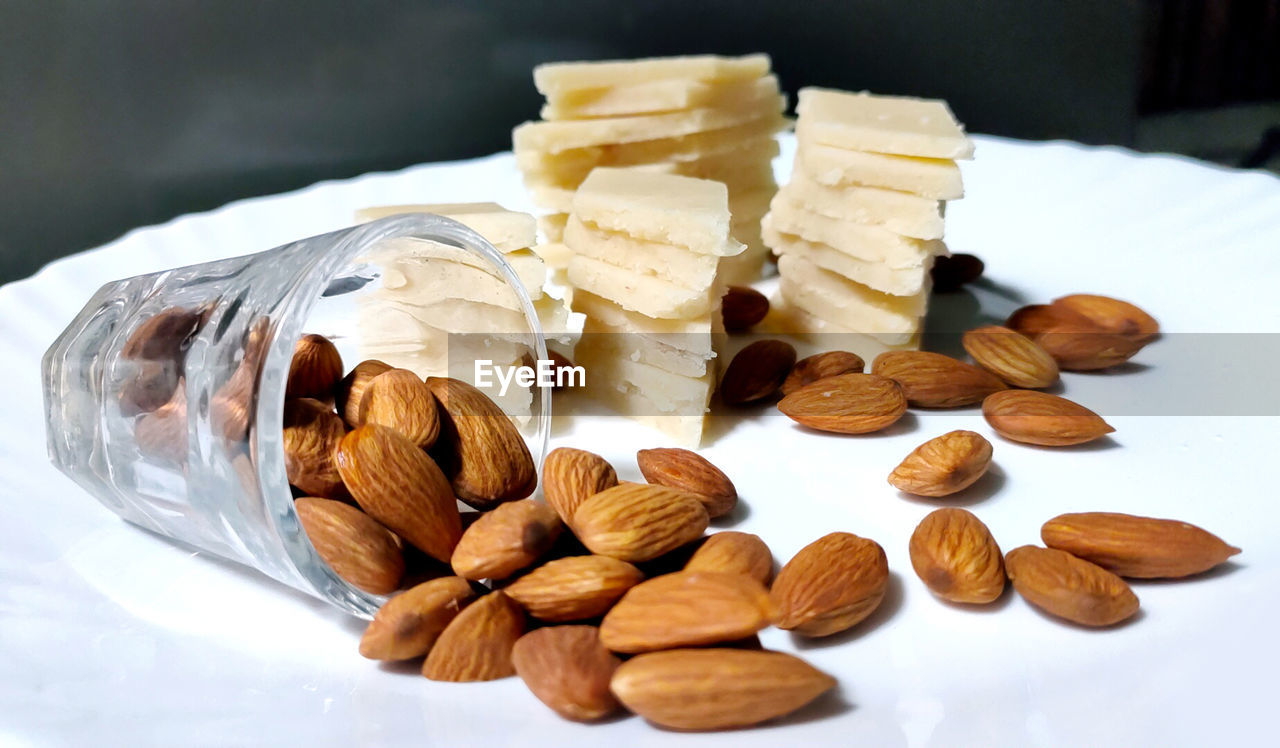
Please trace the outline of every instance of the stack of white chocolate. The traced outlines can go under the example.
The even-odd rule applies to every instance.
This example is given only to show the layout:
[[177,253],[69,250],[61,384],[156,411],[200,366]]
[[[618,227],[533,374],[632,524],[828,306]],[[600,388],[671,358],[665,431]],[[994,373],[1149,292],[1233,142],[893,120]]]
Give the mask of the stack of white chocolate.
[[724,264],[722,273],[728,283],[746,283],[757,278],[768,251],[760,238],[760,220],[777,188],[770,161],[779,153],[775,135],[787,125],[781,113],[786,105],[766,54],[732,58],[704,56],[582,63],[555,63],[540,66],[534,70],[535,85],[546,98],[541,121],[521,124],[513,133],[515,156],[534,201],[547,212],[539,221],[548,243],[545,257],[554,269],[566,265],[569,253],[560,245],[575,190],[595,166],[638,166],[658,172],[716,180],[728,185],[733,235],[749,248]]
[[585,366],[588,394],[619,412],[655,426],[685,445],[699,444],[706,414],[716,380],[716,344],[723,330],[719,306],[724,284],[718,275],[725,261],[741,254],[745,246],[731,237],[727,188],[720,182],[633,169],[604,167],[593,170],[573,197],[563,239],[571,253],[567,275],[574,289],[572,307],[586,316],[581,337],[575,351],[575,363]]
[[[489,385],[476,382],[476,360],[486,360],[503,369],[528,363],[535,352],[521,302],[510,285],[489,262],[458,248],[419,239],[404,238],[384,241],[362,259],[380,269],[379,285],[357,298],[361,359],[379,359],[394,367],[408,369],[421,376],[451,376],[477,385],[511,416],[521,423],[529,418],[533,395],[532,388],[509,384],[504,394],[495,375]],[[362,222],[403,213],[431,213],[451,218],[476,231],[503,254],[533,303],[550,348],[567,346],[568,311],[563,302],[544,292],[547,268],[536,252],[536,221],[531,215],[507,210],[496,203],[464,203],[384,206],[357,211],[356,220]]]
[[918,348],[930,285],[929,276],[935,257],[947,251],[942,239],[945,201],[963,196],[961,177],[955,159],[971,159],[974,147],[944,101],[805,88],[799,92],[796,157],[790,182],[777,193],[762,224],[764,240],[779,257],[781,303],[775,304],[777,325],[799,334],[840,333],[839,345],[869,359],[889,348]]

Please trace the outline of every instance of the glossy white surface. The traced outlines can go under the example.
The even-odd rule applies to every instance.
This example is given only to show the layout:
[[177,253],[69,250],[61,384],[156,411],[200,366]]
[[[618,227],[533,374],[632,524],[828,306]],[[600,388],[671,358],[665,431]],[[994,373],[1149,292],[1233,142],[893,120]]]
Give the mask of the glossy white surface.
[[[840,679],[841,692],[767,729],[707,735],[666,733],[632,717],[596,727],[565,723],[538,703],[517,679],[466,685],[439,684],[364,660],[355,652],[361,622],[246,570],[191,553],[122,523],[50,467],[45,459],[38,368],[41,353],[99,284],[110,279],[269,247],[346,224],[355,208],[384,203],[496,200],[513,209],[529,209],[509,154],[469,162],[422,166],[245,202],[134,232],[107,246],[51,265],[33,278],[0,288],[0,379],[7,394],[0,436],[0,673],[0,744],[232,744],[520,746],[679,745],[722,746],[822,745],[911,746],[1251,745],[1267,743],[1280,647],[1273,632],[1280,614],[1280,509],[1273,470],[1280,423],[1272,393],[1264,416],[1106,414],[1118,432],[1102,447],[1055,451],[1024,447],[995,439],[995,472],[956,501],[979,514],[1005,549],[1038,541],[1038,525],[1058,512],[1096,509],[1175,517],[1198,523],[1244,549],[1232,565],[1191,582],[1135,584],[1143,606],[1138,620],[1114,630],[1091,631],[1050,620],[1010,592],[989,610],[965,610],[936,601],[910,571],[906,543],[914,526],[936,503],[903,498],[883,480],[893,465],[920,441],[955,427],[992,435],[976,409],[911,415],[884,436],[843,438],[807,433],[764,411],[747,415],[702,451],[735,479],[747,510],[733,527],[762,534],[781,561],[822,533],[841,528],[884,544],[895,577],[883,608],[848,635],[808,644],[775,629],[762,635],[765,646],[798,652]],[[1180,159],[1138,156],[1124,151],[979,138],[976,160],[963,165],[968,196],[948,209],[948,244],[984,257],[992,286],[945,300],[943,310],[1003,316],[1016,305],[1009,292],[1033,302],[1080,290],[1135,299],[1159,318],[1168,334],[1138,356],[1142,366],[1115,376],[1066,375],[1065,392],[1088,404],[1092,393],[1162,393],[1174,404],[1201,372],[1215,372],[1221,388],[1264,393],[1275,388],[1274,370],[1189,353],[1177,333],[1280,333],[1280,181],[1268,175],[1225,171]],[[633,450],[658,444],[660,437],[620,419],[603,418],[559,428],[552,443],[590,446],[614,462],[623,478],[638,479]]]

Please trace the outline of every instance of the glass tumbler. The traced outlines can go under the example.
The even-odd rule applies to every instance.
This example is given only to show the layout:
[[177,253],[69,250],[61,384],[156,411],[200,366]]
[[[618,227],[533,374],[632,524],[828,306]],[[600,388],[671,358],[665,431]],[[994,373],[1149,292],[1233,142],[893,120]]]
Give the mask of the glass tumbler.
[[[44,355],[42,370],[49,451],[54,464],[117,515],[147,530],[252,568],[358,616],[369,618],[385,598],[347,584],[320,558],[299,523],[285,467],[282,417],[288,375],[296,341],[303,333],[323,333],[336,344],[348,369],[359,361],[365,335],[379,326],[360,322],[361,307],[383,284],[404,283],[404,262],[389,272],[384,247],[408,240],[427,240],[436,251],[452,251],[509,289],[518,329],[501,331],[506,350],[516,343],[539,361],[548,357],[536,309],[515,271],[494,246],[461,223],[431,214],[397,215],[252,254],[112,282],[102,287]],[[550,423],[550,389],[534,387],[529,412],[518,420],[536,465],[541,465]],[[428,259],[416,271],[434,271]]]

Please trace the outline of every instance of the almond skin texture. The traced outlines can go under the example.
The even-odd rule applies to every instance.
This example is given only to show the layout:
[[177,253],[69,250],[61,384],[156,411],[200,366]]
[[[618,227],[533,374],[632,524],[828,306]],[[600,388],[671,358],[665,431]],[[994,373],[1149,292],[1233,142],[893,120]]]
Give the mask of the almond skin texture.
[[452,556],[451,563],[454,570],[461,577],[472,580],[491,579],[504,579],[532,564],[550,549],[562,531],[563,526],[557,514],[548,505],[529,499],[500,505],[482,516],[464,532]]
[[134,436],[140,452],[148,456],[177,463],[185,462],[188,455],[189,440],[185,380],[180,378],[169,400],[152,412],[141,415],[136,422]]
[[789,394],[778,403],[778,410],[802,425],[816,430],[847,434],[862,434],[881,430],[898,421],[907,410],[908,402],[898,384],[891,379],[879,375],[853,373],[822,379]]
[[362,362],[343,378],[335,389],[335,403],[339,414],[348,425],[353,428],[360,425],[359,415],[364,393],[374,378],[390,370],[391,366],[379,360],[370,359]]
[[366,425],[351,432],[342,440],[337,453],[337,465],[347,488],[364,511],[405,540],[437,560],[448,562],[461,536],[461,520],[453,494],[443,474],[428,455],[399,433],[382,426]]
[[392,369],[373,378],[364,392],[359,409],[359,423],[364,424],[375,424],[392,428],[425,450],[434,444],[440,431],[438,411],[435,399],[427,385],[412,372],[404,369]]
[[983,403],[983,416],[999,435],[1009,440],[1044,446],[1067,446],[1081,444],[1096,440],[1115,430],[1094,412],[1070,400],[1046,393],[1026,390],[1009,390],[991,395]]
[[701,501],[695,495],[662,486],[631,483],[624,483],[596,494],[582,503],[575,512],[572,525],[579,539],[593,553],[631,562],[651,560],[700,537],[707,527],[709,519]]
[[728,513],[736,506],[738,499],[736,488],[727,476],[709,461],[691,450],[678,448],[657,448],[638,451],[637,462],[642,474],[649,483],[678,489],[695,495],[703,504],[712,519]]
[[1059,368],[1052,356],[1031,339],[1008,328],[991,325],[964,332],[962,339],[963,347],[979,366],[994,374],[1010,385],[1015,387],[1037,389],[1052,386],[1059,378]]
[[925,517],[914,531],[909,544],[910,558],[916,574],[935,595],[951,602],[981,604],[993,602],[1001,596],[1007,581],[1001,551],[988,529],[973,513],[957,508],[937,509]]
[[709,730],[739,728],[761,723],[796,711],[836,685],[836,681],[797,657],[778,652],[714,648],[673,650],[639,655],[622,664],[613,675],[612,690],[625,707],[657,725],[677,730]]
[[1064,551],[1098,565],[1122,577],[1137,578],[1179,578],[1207,571],[1239,553],[1240,549],[1226,543],[1216,536],[1194,525],[1175,520],[1151,518],[1115,513],[1093,512],[1060,515],[1042,525],[1041,536],[1046,546]]
[[695,571],[682,571],[653,578],[632,587],[604,617],[600,629],[601,642],[615,652],[634,653],[736,640],[752,635],[770,624],[777,615],[768,593],[762,585],[746,575]]
[[344,502],[314,497],[302,497],[295,501],[295,509],[302,527],[321,558],[342,578],[354,586],[374,594],[388,594],[398,588],[405,569],[405,563],[396,538],[385,528],[360,510]]
[[780,389],[783,396],[789,395],[802,387],[822,379],[848,373],[863,373],[865,366],[864,360],[855,354],[843,351],[830,351],[810,356],[797,362],[784,381]]
[[146,319],[131,333],[121,349],[120,355],[125,359],[181,362],[188,345],[205,320],[205,311],[171,306]]
[[1034,340],[1040,334],[1050,330],[1081,332],[1098,332],[1102,330],[1088,318],[1064,305],[1052,305],[1040,304],[1024,306],[1016,310],[1006,319],[1005,326]]
[[286,400],[284,411],[283,445],[286,472],[289,482],[305,494],[330,498],[341,498],[347,495],[336,464],[336,451],[346,433],[344,423],[326,404],[314,399]]
[[741,332],[749,329],[763,320],[771,307],[768,299],[764,294],[752,288],[744,286],[729,286],[722,300],[721,305],[724,327],[727,332]]
[[686,564],[685,571],[706,571],[746,575],[764,585],[769,583],[773,574],[773,558],[770,550],[759,536],[737,531],[722,531],[710,536],[695,552]]
[[1006,571],[1017,592],[1034,605],[1053,615],[1082,625],[1096,627],[1112,625],[1131,617],[1139,608],[1139,600],[1123,579],[1101,567],[1060,550],[1023,546],[1010,551],[1005,558]]
[[1005,384],[990,372],[942,354],[923,351],[888,351],[877,356],[872,365],[872,373],[891,378],[898,383],[910,406],[925,408],[945,408],[960,407],[978,403],[991,393],[1005,389]]
[[637,568],[626,562],[604,556],[574,556],[550,561],[518,579],[503,590],[533,617],[550,622],[563,622],[595,618],[607,612],[625,592],[643,580],[644,576]]
[[972,431],[956,430],[930,440],[915,449],[889,475],[888,482],[905,493],[929,497],[943,497],[959,492],[976,482],[989,468],[992,456],[992,446],[984,437]]
[[959,290],[962,286],[977,280],[982,274],[985,268],[984,262],[973,254],[957,253],[949,256],[940,256],[935,259],[935,263],[931,271],[934,292],[947,293]]
[[332,397],[335,387],[342,378],[344,369],[340,355],[336,347],[327,337],[315,334],[308,334],[300,338],[296,343],[286,387],[286,398],[296,398],[307,397],[321,399]]
[[1141,349],[1145,343],[1141,340],[1110,331],[1069,306],[1056,303],[1052,305],[1035,305],[1024,307],[1014,312],[1006,322],[1006,326],[1032,339],[1054,358],[1061,369],[1072,371],[1096,370],[1124,363]]
[[517,640],[525,633],[524,611],[500,590],[483,596],[463,609],[445,628],[426,657],[422,671],[426,678],[437,681],[466,682],[494,680],[514,675],[516,671],[512,662],[512,650]]
[[736,354],[728,366],[719,386],[721,400],[728,405],[735,406],[763,400],[775,395],[796,362],[796,352],[793,346],[781,340],[760,340],[747,345]]
[[509,417],[481,391],[460,380],[432,377],[425,381],[443,410],[442,427],[438,448],[442,467],[450,477],[454,491],[459,499],[477,509],[486,510],[506,501],[516,500],[529,496],[536,486],[536,467],[525,441]]
[[1107,296],[1087,294],[1074,294],[1055,299],[1052,306],[1065,308],[1082,315],[1101,328],[1133,339],[1138,342],[1147,342],[1159,334],[1159,325],[1156,319],[1134,304]]
[[527,633],[516,642],[512,654],[512,660],[517,673],[537,698],[565,719],[577,721],[591,721],[603,718],[619,710],[619,704],[610,690],[610,681],[621,661],[600,643],[596,627],[579,625],[543,628]]
[[835,532],[822,537],[802,549],[780,570],[772,586],[771,595],[780,612],[777,627],[813,637],[827,636],[846,630],[869,616],[880,604],[887,588],[889,574],[885,552],[878,543],[849,533]]
[[615,469],[603,458],[589,451],[565,447],[560,447],[551,451],[544,461],[542,478],[544,498],[566,523],[572,518],[578,506],[590,496],[618,485]]
[[391,661],[409,659],[425,655],[431,648],[443,630],[475,596],[469,582],[459,577],[443,577],[419,584],[393,597],[380,608],[362,636],[359,647],[361,655],[370,659]]

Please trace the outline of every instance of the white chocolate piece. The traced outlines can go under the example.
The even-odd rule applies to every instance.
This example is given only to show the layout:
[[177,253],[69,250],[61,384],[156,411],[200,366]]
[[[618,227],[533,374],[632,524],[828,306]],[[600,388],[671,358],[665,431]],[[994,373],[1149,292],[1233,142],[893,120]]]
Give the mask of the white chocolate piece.
[[655,81],[678,79],[725,83],[751,80],[769,74],[771,61],[767,54],[754,54],[737,57],[706,55],[647,58],[631,60],[619,60],[546,63],[534,68],[534,82],[537,90],[545,96],[552,97],[573,90],[648,83]]
[[856,185],[896,190],[938,200],[958,199],[963,197],[963,184],[959,168],[953,161],[888,155],[844,150],[807,141],[806,125],[797,126],[797,139],[801,144],[797,150],[797,162],[815,181],[828,186]]
[[714,282],[720,258],[715,255],[698,254],[679,247],[636,239],[624,234],[592,227],[571,216],[565,229],[565,242],[572,252],[603,261],[620,268],[647,275],[687,288],[697,290],[709,288]]
[[693,290],[664,281],[655,277],[632,272],[586,256],[575,254],[568,264],[568,278],[574,287],[614,300],[626,309],[655,318],[676,319],[688,319],[708,314],[710,310],[706,290]]
[[897,96],[872,95],[866,92],[856,93],[811,87],[800,90],[796,113],[809,130],[809,136],[815,142],[849,150],[941,159],[967,159],[973,156],[973,145],[944,101]]
[[779,258],[782,295],[793,305],[812,315],[832,323],[844,329],[869,335],[887,344],[899,345],[908,343],[920,328],[928,296],[927,288],[915,296],[896,296],[880,293],[820,267],[801,256],[789,254]]
[[414,204],[379,206],[362,209],[356,212],[356,222],[365,222],[401,213],[429,213],[443,216],[457,221],[471,228],[504,253],[531,247],[536,243],[536,224],[533,216],[525,213],[507,210],[495,203],[460,203],[456,204]]
[[773,208],[761,223],[767,242],[777,250],[778,245],[768,240],[770,232],[798,237],[808,242],[823,244],[863,261],[882,264],[891,269],[919,269],[937,255],[946,253],[946,245],[938,240],[921,240],[901,235],[880,227],[839,220],[807,211],[788,200],[790,192],[786,190],[774,197]]
[[636,238],[683,247],[697,253],[729,256],[742,252],[743,246],[729,239],[730,218],[727,189],[723,183],[632,169],[598,168],[591,173],[574,196],[572,214],[580,220],[604,229],[628,234]]
[[817,266],[881,293],[902,297],[917,295],[926,287],[926,277],[932,264],[931,256],[927,258],[927,264],[905,269],[894,269],[883,263],[863,260],[824,244],[811,242],[789,234],[780,234],[766,225],[764,229],[764,238],[778,256],[793,256],[802,257]]
[[779,91],[776,76],[768,75],[761,78],[732,81],[720,83],[686,79],[668,79],[598,88],[568,90],[548,97],[540,113],[541,119],[550,121],[599,118],[661,113],[699,108],[731,106],[753,95],[760,80],[770,81],[774,92]]
[[793,206],[800,206],[810,213],[866,225],[880,226],[897,234],[919,239],[942,239],[944,232],[944,218],[945,202],[894,190],[852,185],[832,187],[812,179],[804,168],[795,168],[785,190],[787,200]]

